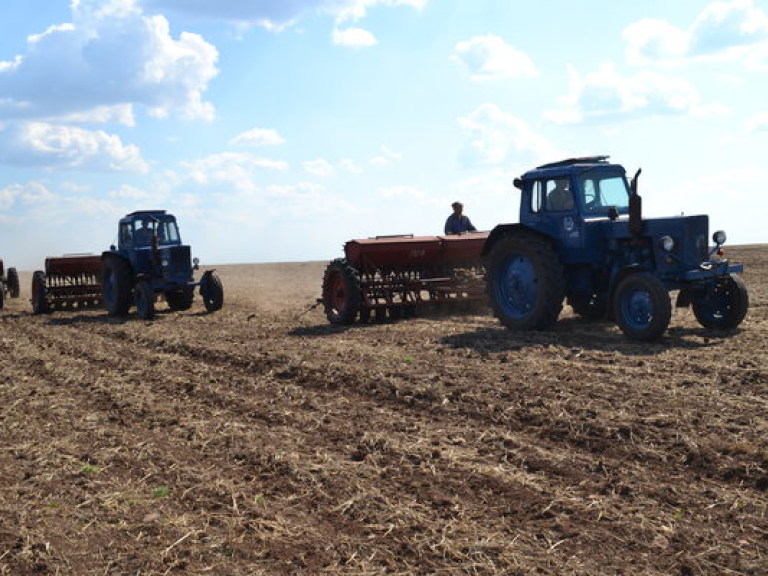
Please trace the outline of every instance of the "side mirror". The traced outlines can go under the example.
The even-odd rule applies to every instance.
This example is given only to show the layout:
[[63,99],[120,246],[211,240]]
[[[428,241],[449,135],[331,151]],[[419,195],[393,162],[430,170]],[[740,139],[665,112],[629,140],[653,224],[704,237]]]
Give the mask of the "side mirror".
[[198,270],[199,268],[199,258],[195,257],[192,262],[193,262],[193,270]]
[[522,190],[523,184],[521,179],[519,178],[515,178],[513,181],[513,185],[517,188],[521,190]]

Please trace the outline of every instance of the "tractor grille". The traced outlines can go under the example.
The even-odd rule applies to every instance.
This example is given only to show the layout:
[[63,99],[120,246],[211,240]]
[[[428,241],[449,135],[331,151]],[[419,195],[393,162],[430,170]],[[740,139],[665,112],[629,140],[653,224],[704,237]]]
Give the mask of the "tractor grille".
[[189,246],[182,245],[180,246],[173,246],[161,249],[161,262],[167,262],[167,266],[162,266],[162,273],[164,280],[170,282],[185,283],[191,280],[192,275],[191,262],[191,250]]

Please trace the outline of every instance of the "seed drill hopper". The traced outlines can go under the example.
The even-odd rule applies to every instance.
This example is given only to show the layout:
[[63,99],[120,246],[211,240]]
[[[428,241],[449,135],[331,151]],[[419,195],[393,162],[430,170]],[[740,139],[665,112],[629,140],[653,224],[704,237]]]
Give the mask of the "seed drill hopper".
[[34,271],[32,279],[32,306],[34,314],[42,314],[51,312],[55,310],[61,310],[99,307],[102,303],[101,278],[101,259],[99,255],[82,254],[58,256],[45,259],[45,271]]
[[373,316],[376,320],[393,319],[410,316],[424,310],[460,312],[472,309],[472,304],[484,305],[484,270],[480,255],[488,233],[479,232],[459,235],[433,236],[391,236],[352,240],[345,243],[345,257],[331,261],[325,271],[322,289],[322,300],[327,318],[332,324],[352,324],[357,318],[365,323]]

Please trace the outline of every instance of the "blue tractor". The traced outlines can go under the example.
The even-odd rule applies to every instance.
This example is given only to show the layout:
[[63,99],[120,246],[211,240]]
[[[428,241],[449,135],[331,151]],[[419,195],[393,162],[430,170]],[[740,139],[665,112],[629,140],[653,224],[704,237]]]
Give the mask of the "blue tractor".
[[611,318],[629,338],[649,342],[661,337],[669,325],[672,309],[670,292],[677,291],[676,306],[691,306],[695,317],[702,326],[713,329],[733,329],[742,323],[749,305],[747,287],[737,274],[743,271],[743,265],[730,263],[723,257],[724,231],[713,233],[714,248],[709,246],[708,215],[698,215],[661,218],[643,218],[637,186],[640,169],[628,183],[624,167],[609,162],[607,155],[569,159],[540,166],[515,179],[514,185],[521,190],[519,223],[498,225],[491,232],[483,248],[486,265],[486,292],[493,312],[506,327],[517,330],[546,329],[556,322],[565,301],[582,317],[594,319]]
[[193,272],[198,269],[198,259],[192,260],[190,246],[182,244],[175,217],[163,210],[131,212],[119,221],[118,244],[102,254],[102,291],[104,304],[109,314],[115,316],[125,316],[135,302],[138,316],[143,319],[154,318],[156,297],[162,294],[172,310],[188,310],[192,305],[195,287],[199,286],[200,295],[208,312],[219,310],[223,304],[223,288],[219,277],[211,270],[205,272],[199,282],[194,281]]

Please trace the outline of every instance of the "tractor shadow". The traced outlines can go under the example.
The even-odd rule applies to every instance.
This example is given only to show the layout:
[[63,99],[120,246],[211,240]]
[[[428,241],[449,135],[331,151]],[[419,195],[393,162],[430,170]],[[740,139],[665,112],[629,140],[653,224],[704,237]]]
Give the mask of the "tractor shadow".
[[587,321],[580,318],[573,317],[559,320],[553,328],[542,331],[531,331],[515,332],[508,330],[502,326],[486,327],[447,336],[439,340],[441,344],[454,348],[462,348],[488,354],[521,350],[534,347],[553,346],[574,350],[582,350],[616,352],[630,356],[654,356],[671,349],[681,349],[698,350],[718,346],[722,339],[738,334],[741,330],[721,331],[713,331],[702,328],[670,327],[660,340],[649,342],[634,341],[624,336],[614,323],[606,321]]

